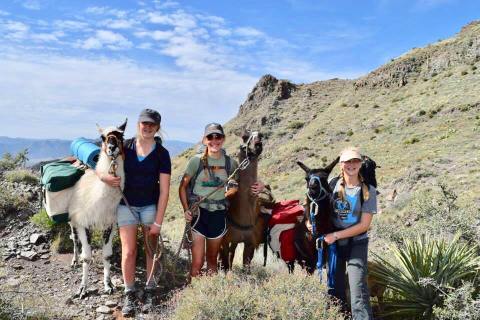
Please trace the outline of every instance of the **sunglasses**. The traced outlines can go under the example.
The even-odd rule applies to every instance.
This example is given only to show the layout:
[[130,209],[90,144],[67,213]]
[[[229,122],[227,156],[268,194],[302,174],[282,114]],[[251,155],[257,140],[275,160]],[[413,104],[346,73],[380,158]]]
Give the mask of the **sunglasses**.
[[152,127],[157,125],[156,123],[150,122],[142,122],[140,123],[144,126],[152,126]]
[[206,136],[207,140],[211,141],[212,140],[219,140],[223,139],[224,136],[219,134],[210,134]]

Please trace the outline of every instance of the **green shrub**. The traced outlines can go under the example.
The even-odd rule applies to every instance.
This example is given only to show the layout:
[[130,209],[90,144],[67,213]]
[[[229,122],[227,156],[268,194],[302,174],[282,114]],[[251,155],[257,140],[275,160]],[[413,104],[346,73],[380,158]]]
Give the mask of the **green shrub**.
[[434,239],[424,236],[420,236],[416,240],[404,239],[405,245],[401,247],[391,246],[391,252],[394,262],[376,255],[378,267],[370,271],[379,283],[387,287],[391,292],[391,296],[386,299],[387,310],[386,315],[394,315],[406,319],[433,319],[434,307],[442,306],[445,296],[440,288],[455,288],[461,286],[463,281],[473,281],[480,270],[480,258],[477,252],[478,248],[473,245],[460,242],[458,235],[451,240],[440,239]]
[[17,193],[12,187],[7,185],[0,192],[0,216],[3,214],[7,214],[20,211],[30,207],[30,203],[26,197],[22,194]]
[[235,270],[227,274],[220,274],[213,276],[194,279],[191,285],[179,293],[173,319],[307,319],[344,319],[339,312],[338,306],[334,304],[326,294],[326,288],[320,284],[317,277],[311,277],[299,272],[292,274],[281,273],[271,274],[265,269],[254,267],[252,274],[248,275]]
[[422,116],[426,114],[426,111],[424,110],[420,110],[417,114],[418,116]]
[[51,230],[55,227],[55,223],[50,219],[45,209],[43,207],[42,209],[31,217],[30,220],[33,223],[46,231],[50,231]]
[[347,136],[352,136],[354,133],[352,129],[349,129],[346,133]]
[[290,122],[287,127],[289,129],[299,129],[303,127],[305,123],[301,121],[292,121],[294,122]]
[[37,176],[31,171],[27,169],[17,169],[15,170],[11,170],[4,173],[4,179],[10,182],[23,183],[27,184],[34,185],[38,184],[39,180]]
[[405,145],[414,144],[420,141],[419,138],[415,137],[411,137],[413,138],[406,139],[404,142]]
[[464,76],[468,74],[468,71],[464,70],[461,72],[462,77],[463,76]]
[[4,154],[0,160],[0,172],[1,172],[14,169],[21,166],[24,167],[26,163],[28,160],[28,149],[24,149],[24,150],[20,152],[14,157],[13,157],[11,153],[4,153]]

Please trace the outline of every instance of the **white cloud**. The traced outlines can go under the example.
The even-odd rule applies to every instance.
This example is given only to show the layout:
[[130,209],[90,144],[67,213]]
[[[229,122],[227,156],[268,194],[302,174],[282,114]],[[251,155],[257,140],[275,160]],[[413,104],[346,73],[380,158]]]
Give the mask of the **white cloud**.
[[156,8],[159,9],[163,9],[172,8],[180,6],[180,5],[178,2],[174,1],[168,1],[170,0],[165,1],[153,0],[153,2]]
[[120,19],[109,19],[101,22],[100,24],[111,29],[128,29],[132,28],[135,24],[136,23],[132,20]]
[[263,32],[251,27],[241,27],[235,29],[235,34],[246,37],[260,37],[264,35]]
[[59,29],[66,30],[84,30],[88,27],[88,23],[80,21],[74,20],[56,20],[53,22],[53,26]]
[[[152,106],[161,111],[163,128],[170,138],[192,141],[197,141],[201,136],[204,124],[212,121],[225,122],[235,115],[238,109],[257,79],[240,73],[227,71],[210,73],[178,72],[163,68],[151,66],[143,68],[131,62],[123,60],[69,58],[53,55],[29,55],[16,53],[10,56],[0,56],[0,74],[9,81],[0,81],[0,91],[2,95],[0,102],[0,135],[46,138],[51,137],[73,138],[81,136],[92,137],[96,135],[95,124],[108,125],[120,123],[127,116],[130,120],[126,135],[134,135],[133,127],[139,111],[146,106]],[[18,124],[29,124],[22,127]]]
[[231,35],[232,33],[232,31],[228,29],[222,28],[218,28],[220,29],[215,29],[214,32],[216,34],[223,37],[227,37]]
[[174,13],[170,14],[165,14],[157,12],[151,12],[148,14],[149,22],[157,24],[170,25],[178,28],[185,29],[192,29],[197,27],[197,22],[194,16],[179,10]]
[[89,38],[84,41],[79,45],[82,49],[86,49],[86,50],[106,48],[113,50],[118,50],[127,49],[132,47],[132,43],[122,35],[108,30],[97,30],[95,36]]
[[0,16],[8,16],[10,13],[6,11],[0,10]]
[[59,38],[65,35],[64,34],[63,32],[55,32],[53,33],[39,33],[31,34],[30,37],[32,40],[42,42],[54,42],[59,41]]
[[139,49],[146,50],[152,49],[153,46],[152,43],[148,42],[144,42],[140,44],[136,47]]
[[23,7],[30,10],[40,10],[41,8],[40,1],[36,0],[27,0],[22,3],[22,5]]
[[149,22],[153,23],[158,24],[165,24],[170,25],[173,23],[170,17],[167,15],[156,12],[155,12],[148,13]]
[[92,6],[94,7],[89,7],[84,11],[89,14],[100,15],[110,15],[115,16],[118,18],[122,18],[126,17],[127,13],[126,11],[122,10],[115,9],[108,7],[104,7]]
[[9,21],[5,23],[4,23],[2,27],[6,32],[6,38],[8,38],[14,40],[21,40],[26,38],[28,34],[30,27],[24,23],[17,21]]
[[156,30],[154,31],[140,31],[135,33],[136,36],[140,38],[149,37],[155,40],[166,40],[170,39],[174,36],[174,32],[170,31],[166,31]]

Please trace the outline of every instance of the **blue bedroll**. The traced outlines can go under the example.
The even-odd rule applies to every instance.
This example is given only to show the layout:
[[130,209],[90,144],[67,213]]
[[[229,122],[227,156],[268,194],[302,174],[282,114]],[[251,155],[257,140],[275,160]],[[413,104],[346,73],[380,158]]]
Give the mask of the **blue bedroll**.
[[100,152],[100,147],[95,144],[90,140],[83,138],[80,138],[73,140],[70,146],[70,151],[73,156],[89,166],[94,169],[95,169],[98,159]]

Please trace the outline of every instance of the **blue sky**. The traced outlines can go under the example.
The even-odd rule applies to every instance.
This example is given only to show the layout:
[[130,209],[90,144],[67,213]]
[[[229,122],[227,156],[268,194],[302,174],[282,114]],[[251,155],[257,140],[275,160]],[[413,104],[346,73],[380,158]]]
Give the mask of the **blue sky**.
[[167,139],[199,141],[205,123],[214,121],[223,123],[232,118],[258,79],[266,73],[298,83],[303,83],[332,78],[356,78],[415,47],[419,47],[454,35],[465,24],[479,18],[480,1],[429,0],[396,1],[246,0],[160,1],[152,0],[83,1],[65,0],[1,0],[0,5],[0,136],[39,138],[55,138],[96,137],[95,123],[105,126],[121,122],[128,116],[130,124],[126,134],[133,135],[138,112],[147,105],[161,111]]

